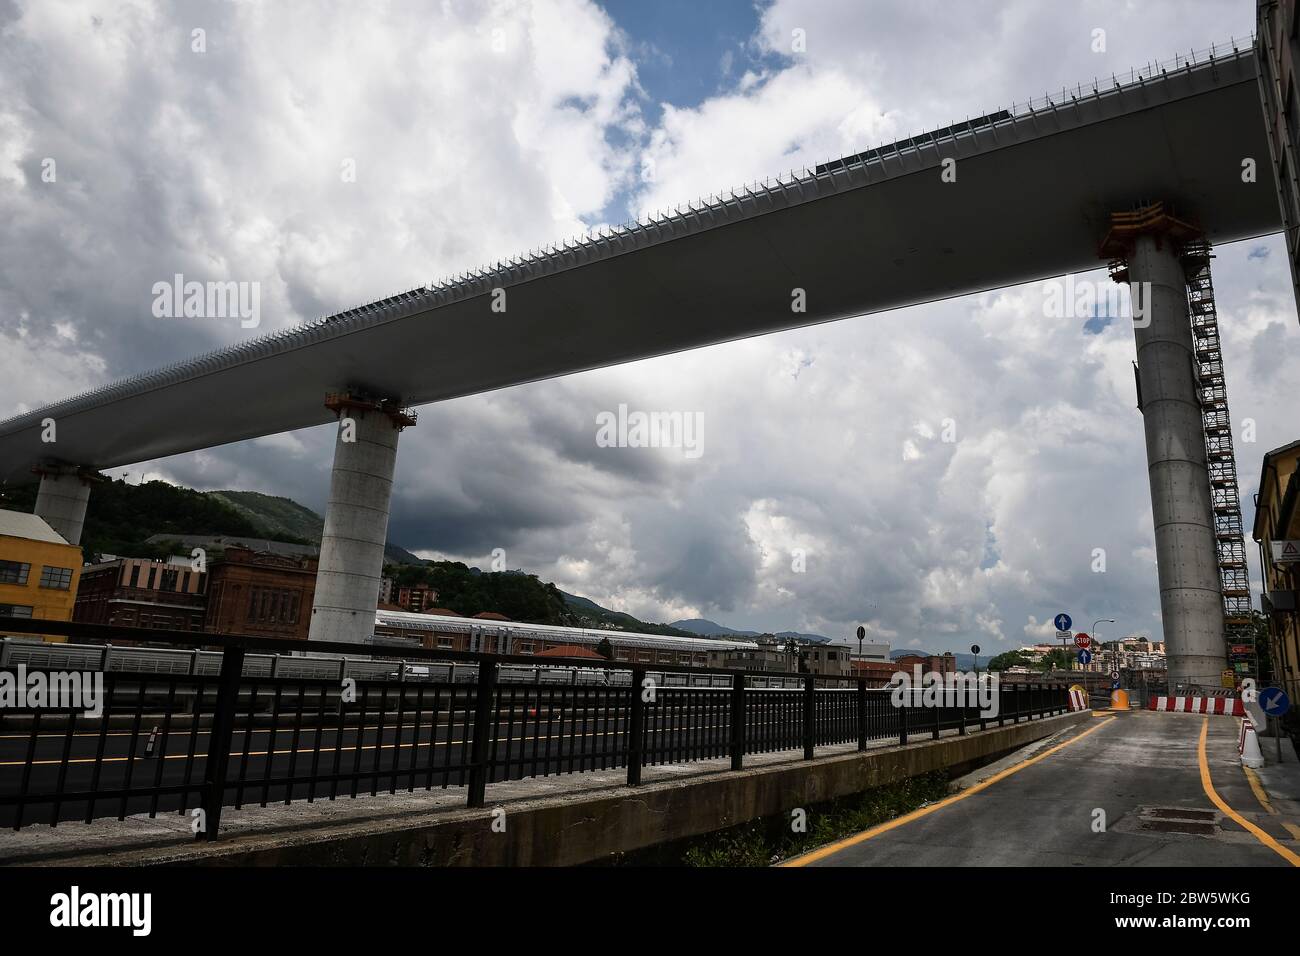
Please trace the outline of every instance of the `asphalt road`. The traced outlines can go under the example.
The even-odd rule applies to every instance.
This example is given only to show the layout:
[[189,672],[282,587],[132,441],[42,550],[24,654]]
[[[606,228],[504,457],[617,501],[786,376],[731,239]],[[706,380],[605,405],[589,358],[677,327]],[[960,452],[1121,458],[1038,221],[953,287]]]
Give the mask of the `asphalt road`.
[[[1114,715],[1100,714],[1090,723],[967,777],[967,789],[930,807],[791,861],[789,865],[857,867],[930,866],[1283,866],[1300,864],[1299,846],[1285,819],[1266,811],[1243,771],[1236,753],[1238,721],[1230,718],[1136,711]],[[1202,729],[1205,733],[1204,758],[1200,757]],[[1214,803],[1211,788],[1228,810]]]

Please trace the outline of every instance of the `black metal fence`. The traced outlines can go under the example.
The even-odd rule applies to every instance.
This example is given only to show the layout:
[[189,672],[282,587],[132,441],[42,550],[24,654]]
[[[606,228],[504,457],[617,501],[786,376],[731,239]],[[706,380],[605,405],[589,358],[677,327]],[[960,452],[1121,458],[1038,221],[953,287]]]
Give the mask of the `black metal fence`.
[[[456,662],[478,672],[475,682],[272,676],[246,672],[244,655],[251,650],[303,651],[297,642],[84,625],[5,621],[6,630],[66,634],[82,640],[144,641],[220,647],[222,658],[218,675],[78,671],[71,673],[0,667],[0,683],[34,679],[90,682],[102,712],[90,714],[71,701],[11,700],[0,709],[0,825],[9,827],[161,812],[188,814],[199,838],[215,838],[223,808],[463,786],[469,807],[483,806],[491,782],[625,767],[628,784],[637,785],[644,766],[726,759],[739,770],[746,755],[800,750],[811,760],[818,747],[929,738],[1062,713],[1069,706],[1065,684],[1001,684],[994,707],[983,713],[972,702],[895,706],[890,689],[870,688],[864,679],[805,675],[748,675],[738,671],[655,667],[594,660],[565,660],[562,665],[603,671],[598,682],[568,684],[501,682],[500,670],[535,658],[356,645],[330,646],[340,654]],[[667,674],[702,673],[725,676],[730,687],[668,686]],[[789,689],[749,686],[756,676],[793,678],[802,684]]]

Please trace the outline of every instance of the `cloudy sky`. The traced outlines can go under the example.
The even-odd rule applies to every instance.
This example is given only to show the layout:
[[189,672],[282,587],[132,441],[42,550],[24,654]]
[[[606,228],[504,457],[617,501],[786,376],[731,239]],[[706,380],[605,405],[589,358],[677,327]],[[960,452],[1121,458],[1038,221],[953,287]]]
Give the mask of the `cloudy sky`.
[[[1038,0],[936,4],[850,0],[694,0],[173,3],[0,1],[0,418],[222,344],[324,315],[609,222],[1019,102],[1050,90],[1250,33],[1254,4],[1244,0],[1046,4]],[[814,631],[843,638],[858,624],[900,648],[1005,650],[1049,633],[1053,612],[1118,620],[1102,633],[1159,633],[1159,604],[1140,415],[1135,408],[1132,331],[1122,322],[1045,319],[1041,283],[726,345],[426,407],[401,442],[390,538],[419,554],[488,565],[492,553],[596,601],[655,621],[702,615],[736,627]],[[1295,439],[1300,336],[1280,238],[1220,247],[1215,276],[1245,502],[1252,501],[1263,451]],[[281,494],[323,510],[334,434],[326,427],[143,464],[113,474]],[[158,321],[151,313],[153,283],[177,273],[260,282],[262,328],[248,331],[235,320]],[[631,408],[702,413],[703,450],[596,447],[596,416],[624,402]],[[1092,570],[1095,548],[1106,549],[1106,572]],[[1094,30],[1106,30],[1106,51],[1094,52]],[[790,50],[795,29],[807,38],[804,52]]]

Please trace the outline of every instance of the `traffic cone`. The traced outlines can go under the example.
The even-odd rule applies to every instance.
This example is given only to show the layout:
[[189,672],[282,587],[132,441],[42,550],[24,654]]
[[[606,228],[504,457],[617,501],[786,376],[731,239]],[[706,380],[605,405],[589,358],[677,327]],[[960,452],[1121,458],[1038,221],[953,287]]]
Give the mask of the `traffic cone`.
[[1241,755],[1242,766],[1256,769],[1265,765],[1253,720],[1247,715],[1244,719]]

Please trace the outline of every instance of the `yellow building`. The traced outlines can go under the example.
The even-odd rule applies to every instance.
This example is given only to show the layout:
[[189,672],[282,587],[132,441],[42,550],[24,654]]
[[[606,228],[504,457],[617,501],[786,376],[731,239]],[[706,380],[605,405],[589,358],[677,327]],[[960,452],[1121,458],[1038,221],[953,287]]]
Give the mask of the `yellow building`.
[[[82,552],[79,547],[71,545],[41,518],[31,514],[0,510],[0,637],[5,636],[4,617],[16,617],[66,621],[71,619],[82,563]],[[63,636],[43,635],[49,641],[64,641]],[[31,638],[39,635],[13,635]]]
[[1300,459],[1300,440],[1268,452],[1264,457],[1252,536],[1259,546],[1265,592],[1262,599],[1263,609],[1270,619],[1270,631],[1275,673],[1292,700],[1300,699],[1300,619],[1297,608],[1297,593],[1300,587],[1300,481],[1297,470]]

